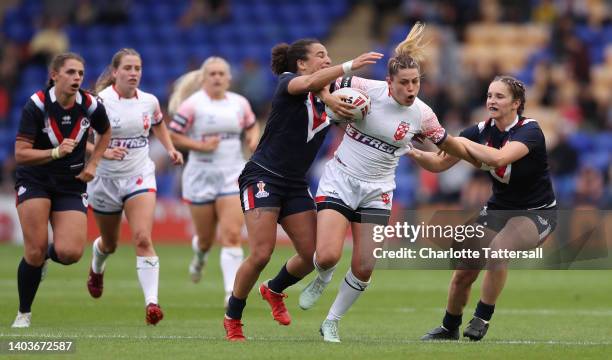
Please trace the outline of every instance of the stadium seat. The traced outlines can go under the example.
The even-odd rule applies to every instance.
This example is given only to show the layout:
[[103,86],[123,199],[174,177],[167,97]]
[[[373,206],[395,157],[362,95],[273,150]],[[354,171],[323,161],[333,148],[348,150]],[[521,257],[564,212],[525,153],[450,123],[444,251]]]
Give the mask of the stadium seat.
[[591,136],[585,133],[579,133],[572,134],[568,140],[569,140],[570,145],[576,149],[579,153],[583,153],[590,152],[593,148],[593,144]]
[[42,66],[29,66],[24,69],[21,75],[21,79],[22,83],[31,84],[42,84],[46,81],[48,76],[47,69]]
[[595,149],[600,152],[604,152],[606,151],[612,153],[612,132],[604,132],[594,136],[593,139]]
[[579,158],[582,165],[590,166],[597,169],[601,170],[603,172],[607,171],[610,164],[610,152],[606,150],[602,151],[596,151],[585,153],[581,153]]
[[4,22],[2,25],[2,33],[9,39],[18,43],[27,43],[31,39],[34,34],[34,29],[30,22],[30,17],[20,18],[17,12],[11,12],[7,11]]

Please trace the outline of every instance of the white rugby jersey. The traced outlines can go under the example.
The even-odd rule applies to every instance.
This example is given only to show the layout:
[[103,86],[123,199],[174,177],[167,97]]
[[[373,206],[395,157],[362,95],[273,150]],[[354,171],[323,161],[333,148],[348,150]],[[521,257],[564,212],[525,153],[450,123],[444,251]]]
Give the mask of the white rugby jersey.
[[103,102],[110,122],[112,134],[109,148],[124,147],[129,150],[123,160],[112,160],[102,159],[97,169],[97,175],[104,177],[125,177],[134,176],[149,171],[154,171],[155,166],[149,155],[149,135],[151,126],[159,124],[163,118],[157,98],[153,95],[137,89],[136,96],[129,98],[122,98],[112,85],[99,92],[98,96]]
[[[355,177],[368,181],[387,181],[394,180],[395,172],[399,159],[398,153],[409,145],[414,135],[420,135],[429,139],[436,144],[444,140],[446,133],[445,129],[441,127],[435,114],[429,106],[417,98],[411,106],[404,106],[395,101],[391,95],[387,82],[352,77],[350,86],[365,91],[371,99],[371,110],[364,120],[352,123],[347,126],[342,141],[335,154],[336,160],[341,164],[340,168]],[[341,79],[337,80],[336,87],[340,86]]]
[[211,99],[204,90],[199,90],[186,99],[179,107],[169,126],[172,130],[190,137],[195,140],[200,141],[212,136],[220,136],[220,144],[214,152],[202,152],[191,150],[189,154],[189,161],[199,161],[209,163],[214,163],[219,166],[234,166],[245,162],[242,152],[240,136],[243,130],[254,125],[255,121],[255,116],[246,98],[238,94],[228,91],[223,99]]

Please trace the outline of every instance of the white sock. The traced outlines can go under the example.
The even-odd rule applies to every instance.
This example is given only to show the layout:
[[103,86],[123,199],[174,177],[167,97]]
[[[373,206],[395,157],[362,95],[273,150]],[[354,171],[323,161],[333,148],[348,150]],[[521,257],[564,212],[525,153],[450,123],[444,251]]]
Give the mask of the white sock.
[[220,263],[223,275],[225,292],[231,294],[233,287],[236,274],[238,269],[243,261],[244,255],[243,249],[240,247],[222,247],[220,254]]
[[199,238],[196,234],[192,238],[192,249],[194,253],[197,257],[199,259],[197,260],[204,264],[207,260],[208,254],[208,252],[204,252],[200,250],[198,243]]
[[159,260],[158,256],[144,257],[137,256],[137,273],[145,298],[145,305],[151,303],[158,304],[158,294],[159,272]]
[[110,254],[104,253],[100,250],[99,245],[101,241],[101,237],[97,237],[92,246],[92,260],[91,267],[93,272],[97,274],[103,273],[105,269],[105,262],[107,258]]
[[322,269],[318,264],[316,261],[316,252],[313,256],[313,262],[314,266],[318,273],[319,278],[323,281],[323,282],[328,283],[332,280],[332,277],[337,265],[336,265],[329,269]]
[[328,313],[327,318],[329,320],[340,320],[343,315],[347,312],[352,305],[366,289],[370,282],[363,282],[355,277],[350,268],[349,269],[345,277],[340,286],[337,296]]

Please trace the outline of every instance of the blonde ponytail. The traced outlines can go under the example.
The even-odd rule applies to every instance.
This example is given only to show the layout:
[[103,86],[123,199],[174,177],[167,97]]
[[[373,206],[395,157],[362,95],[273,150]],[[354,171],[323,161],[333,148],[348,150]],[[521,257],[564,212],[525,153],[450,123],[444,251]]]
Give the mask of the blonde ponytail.
[[416,22],[407,36],[406,39],[399,43],[395,49],[395,56],[400,56],[400,55],[412,57],[415,61],[420,62],[424,59],[424,50],[428,43],[423,44],[422,41],[424,36],[425,26],[422,22]]
[[425,25],[420,22],[416,22],[405,39],[396,46],[394,56],[388,61],[388,74],[392,76],[397,74],[399,70],[409,68],[420,68],[419,63],[425,59],[425,49],[429,43],[423,43]]
[[114,84],[115,80],[112,75],[112,69],[111,65],[108,65],[104,70],[100,76],[98,78],[95,84],[95,89],[94,87],[95,94],[98,94],[107,87],[113,84]]
[[201,65],[200,69],[189,72],[181,76],[175,81],[173,91],[170,97],[168,105],[168,112],[172,114],[176,113],[181,103],[187,99],[188,97],[202,88],[207,66],[214,62],[222,62],[227,68],[231,80],[231,68],[228,62],[223,57],[211,56],[206,59]]
[[176,113],[181,103],[188,97],[200,89],[202,85],[202,70],[195,70],[185,74],[180,77],[175,81],[174,88],[169,100],[168,107],[168,112],[172,114]]

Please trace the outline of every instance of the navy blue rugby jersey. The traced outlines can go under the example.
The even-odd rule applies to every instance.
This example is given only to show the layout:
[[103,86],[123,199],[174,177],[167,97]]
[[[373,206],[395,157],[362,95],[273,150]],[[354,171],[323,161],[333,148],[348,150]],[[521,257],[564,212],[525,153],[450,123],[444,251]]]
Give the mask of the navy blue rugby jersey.
[[288,94],[288,82],[299,75],[287,71],[279,76],[279,81],[272,100],[272,108],[262,137],[251,159],[255,163],[269,171],[281,177],[303,181],[329,129],[329,120],[324,112],[325,104],[311,93],[295,95]]
[[39,91],[32,95],[23,108],[22,114],[16,139],[32,143],[34,149],[51,149],[60,145],[64,138],[72,138],[78,142],[72,153],[60,159],[54,160],[48,163],[39,165],[18,165],[16,171],[18,179],[25,177],[39,179],[47,175],[57,176],[66,175],[77,175],[84,167],[87,140],[89,128],[93,128],[99,133],[104,133],[110,129],[109,121],[104,106],[92,95],[80,89],[76,95],[76,102],[71,108],[65,109],[58,103],[54,91],[54,86],[46,90]]
[[513,163],[488,171],[493,183],[493,196],[488,200],[490,204],[506,209],[526,209],[547,208],[555,206],[556,202],[550,177],[544,136],[536,120],[520,117],[504,131],[499,130],[495,125],[494,119],[489,119],[463,130],[459,135],[473,141],[499,149],[509,141],[518,141],[526,145],[530,151],[527,155]]

